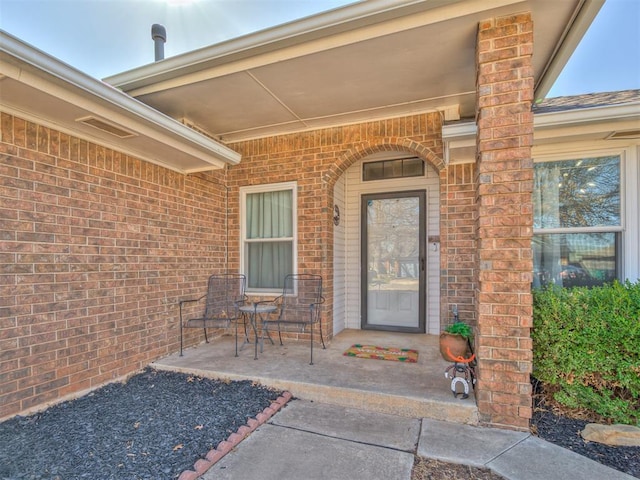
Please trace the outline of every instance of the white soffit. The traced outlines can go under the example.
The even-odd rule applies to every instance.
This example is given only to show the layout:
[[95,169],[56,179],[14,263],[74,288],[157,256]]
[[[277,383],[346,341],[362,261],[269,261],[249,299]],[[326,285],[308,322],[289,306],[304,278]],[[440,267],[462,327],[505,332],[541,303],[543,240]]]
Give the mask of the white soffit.
[[229,142],[442,110],[455,105],[461,118],[473,118],[475,111],[475,46],[478,23],[486,19],[531,11],[533,16],[535,52],[533,62],[538,97],[553,80],[605,0],[368,0],[173,57],[104,79],[173,118],[186,119],[213,137]]
[[228,164],[237,164],[240,160],[239,154],[209,137],[203,135],[105,83],[91,77],[0,30],[0,110],[60,131],[182,173],[190,173],[221,168]]

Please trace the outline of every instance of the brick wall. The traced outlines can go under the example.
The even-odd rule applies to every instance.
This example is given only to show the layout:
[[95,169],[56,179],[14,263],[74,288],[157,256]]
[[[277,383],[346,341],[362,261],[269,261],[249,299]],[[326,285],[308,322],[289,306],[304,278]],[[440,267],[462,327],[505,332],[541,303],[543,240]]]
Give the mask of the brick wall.
[[[208,274],[239,269],[239,187],[287,181],[298,181],[299,271],[323,274],[327,302],[323,311],[326,337],[332,332],[333,255],[332,186],[349,166],[375,152],[403,151],[420,156],[440,171],[442,216],[441,222],[443,321],[449,320],[449,302],[458,304],[463,319],[473,321],[475,224],[474,167],[470,165],[445,166],[442,159],[441,118],[435,113],[241,142],[230,146],[243,155],[242,163],[222,171],[185,176],[5,114],[1,116],[0,219],[0,404],[4,418],[123,377],[179,348],[177,300],[203,293]],[[200,330],[187,330],[187,346],[203,340]]]
[[477,53],[477,83],[478,97],[477,120],[477,205],[478,259],[476,305],[477,318],[478,392],[478,405],[482,420],[488,423],[522,429],[528,428],[531,411],[531,395],[530,374],[532,366],[532,346],[530,335],[532,320],[532,300],[530,288],[532,277],[532,256],[531,252],[533,165],[531,150],[533,135],[533,116],[531,109],[534,82],[531,61],[533,42],[533,28],[530,13],[494,19],[479,23]]
[[[240,164],[229,169],[228,175],[230,214],[229,218],[230,246],[239,245],[239,188],[243,186],[293,181],[298,181],[298,229],[300,238],[298,245],[298,269],[300,273],[316,273],[322,275],[326,301],[323,307],[323,336],[328,337],[333,330],[332,320],[333,278],[333,186],[348,167],[368,155],[382,151],[405,151],[419,156],[439,170],[443,170],[440,115],[435,113],[394,119],[266,138],[237,143],[229,146],[242,154],[243,159]],[[230,265],[239,266],[239,249],[230,248]],[[307,339],[307,335],[295,335]]]
[[444,173],[445,177],[441,183],[445,191],[441,201],[441,277],[443,297],[441,303],[441,322],[443,326],[453,323],[453,304],[458,307],[459,320],[472,325],[476,324],[475,300],[475,274],[477,262],[476,222],[477,212],[476,199],[475,164],[449,165]]
[[[0,137],[0,417],[8,417],[125,376],[178,349],[177,300],[203,293],[207,275],[225,270],[226,245],[224,172],[186,176],[6,114],[1,114]],[[200,330],[189,329],[187,344],[201,341]]]

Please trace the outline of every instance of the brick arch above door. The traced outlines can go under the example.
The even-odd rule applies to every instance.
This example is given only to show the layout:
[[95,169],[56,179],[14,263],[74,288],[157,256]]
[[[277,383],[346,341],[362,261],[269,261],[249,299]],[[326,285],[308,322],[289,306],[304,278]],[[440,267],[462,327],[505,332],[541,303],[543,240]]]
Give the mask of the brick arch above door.
[[[437,172],[442,172],[446,167],[444,161],[441,156],[436,155],[433,150],[421,143],[412,139],[384,138],[380,143],[365,142],[361,142],[352,146],[341,155],[337,159],[336,163],[326,172],[324,180],[331,188],[338,179],[350,166],[363,159],[372,155],[384,152],[394,153],[403,152],[416,156],[435,168]],[[439,149],[441,151],[441,142],[437,141]],[[432,139],[430,143],[434,143]]]

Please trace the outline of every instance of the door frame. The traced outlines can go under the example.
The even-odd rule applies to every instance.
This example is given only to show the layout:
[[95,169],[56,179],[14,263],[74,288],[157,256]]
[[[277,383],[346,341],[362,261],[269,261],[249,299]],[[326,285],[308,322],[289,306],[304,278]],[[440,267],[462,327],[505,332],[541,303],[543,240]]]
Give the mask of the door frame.
[[[426,268],[427,261],[426,236],[426,225],[427,207],[426,200],[427,194],[426,190],[402,190],[398,191],[371,193],[363,193],[360,198],[360,255],[360,273],[361,303],[360,307],[361,329],[366,330],[374,330],[409,333],[426,333],[426,285],[427,281]],[[367,225],[367,201],[374,199],[406,198],[409,197],[418,197],[419,205],[419,224],[418,228],[419,242],[419,277],[418,298],[418,327],[412,327],[377,325],[371,325],[367,323],[368,301],[368,248]]]

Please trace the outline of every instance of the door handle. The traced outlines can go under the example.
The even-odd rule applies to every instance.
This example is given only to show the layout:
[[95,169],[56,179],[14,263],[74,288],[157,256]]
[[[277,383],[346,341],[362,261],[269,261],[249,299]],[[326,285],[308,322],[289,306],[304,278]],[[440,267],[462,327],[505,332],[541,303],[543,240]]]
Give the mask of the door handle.
[[423,258],[421,258],[421,271],[425,271],[425,259]]

